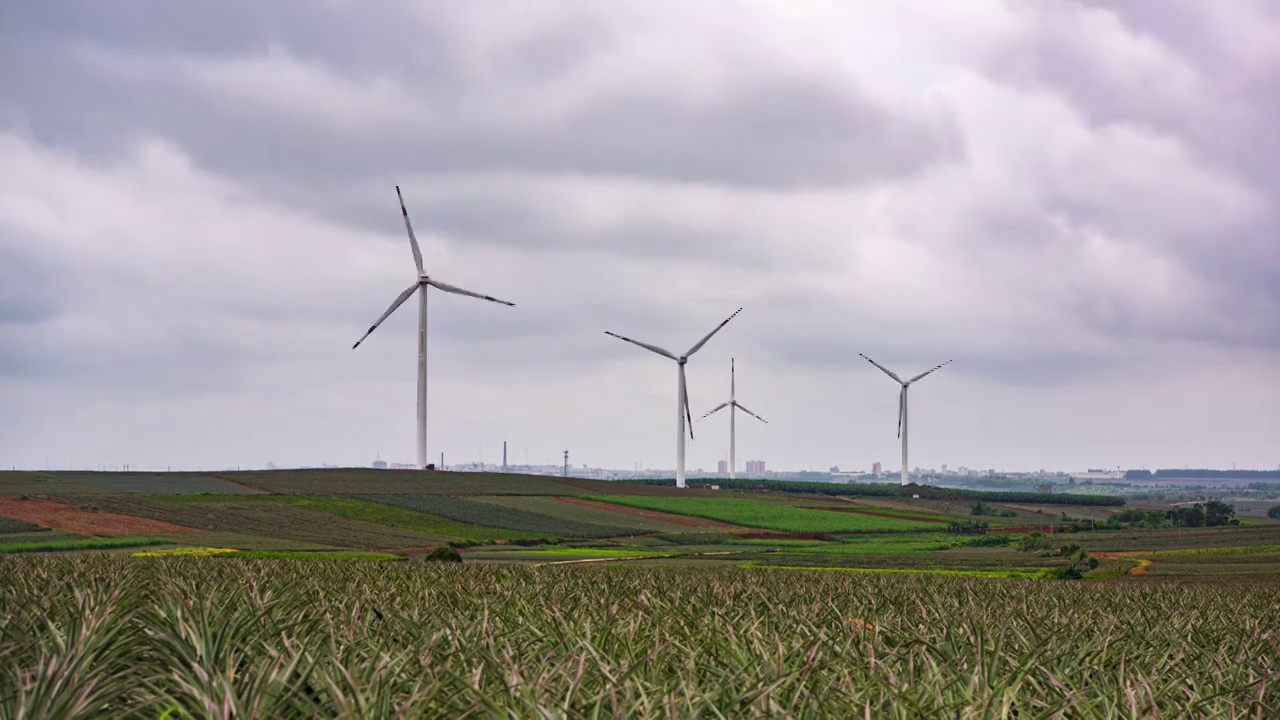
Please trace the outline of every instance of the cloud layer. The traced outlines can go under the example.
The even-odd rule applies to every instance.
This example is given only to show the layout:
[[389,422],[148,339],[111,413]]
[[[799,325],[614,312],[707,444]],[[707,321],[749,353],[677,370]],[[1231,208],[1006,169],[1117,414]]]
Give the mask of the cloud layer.
[[[354,354],[349,345],[413,277],[391,186],[403,187],[433,276],[517,302],[514,310],[439,294],[431,296],[431,450],[461,461],[497,459],[502,440],[545,462],[568,446],[575,462],[671,467],[675,372],[670,363],[604,336],[606,329],[669,347],[686,347],[739,305],[747,310],[690,363],[692,403],[709,408],[724,399],[728,357],[740,358],[743,400],[772,424],[743,430],[739,453],[791,468],[895,466],[894,387],[855,354],[861,350],[907,372],[956,358],[913,395],[913,464],[1018,468],[1277,464],[1280,394],[1280,151],[1270,126],[1280,108],[1280,15],[1263,2],[1146,4],[1081,2],[852,5],[847,3],[693,2],[673,8],[646,3],[413,3],[328,1],[169,7],[146,3],[44,2],[0,9],[0,464],[24,466],[111,464],[221,466],[410,459],[413,445],[413,311],[403,309]],[[727,452],[724,424],[710,420],[691,449],[691,465],[710,468]]]

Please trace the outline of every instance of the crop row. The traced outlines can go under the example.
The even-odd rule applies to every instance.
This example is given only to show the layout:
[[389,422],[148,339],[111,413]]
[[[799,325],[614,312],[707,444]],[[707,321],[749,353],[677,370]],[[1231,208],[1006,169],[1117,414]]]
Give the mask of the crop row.
[[620,495],[600,495],[589,499],[678,514],[690,515],[744,526],[794,532],[832,533],[837,532],[902,531],[937,528],[936,524],[911,520],[799,507],[759,499],[732,497],[659,497]]
[[138,559],[102,556],[0,557],[0,717],[114,718],[255,717],[811,717],[946,718],[1280,717],[1280,663],[1274,637],[1280,594],[1276,585],[1169,586],[1157,584],[1086,584],[926,575],[779,570],[604,567],[525,568],[327,561]]
[[571,537],[609,537],[636,534],[636,529],[632,527],[596,524],[576,521],[498,504],[440,495],[370,495],[358,497],[366,500],[441,516],[462,523],[549,535],[557,535]]

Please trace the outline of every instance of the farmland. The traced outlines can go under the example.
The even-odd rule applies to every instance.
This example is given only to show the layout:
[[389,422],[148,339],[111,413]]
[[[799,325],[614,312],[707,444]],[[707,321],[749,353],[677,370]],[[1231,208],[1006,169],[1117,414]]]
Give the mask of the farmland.
[[1162,584],[1077,584],[939,574],[595,565],[524,567],[448,566],[352,561],[23,555],[0,557],[0,616],[7,618],[0,653],[0,717],[392,717],[541,717],[545,716],[814,717],[1270,717],[1280,716],[1280,658],[1274,653],[1274,617],[1280,605],[1280,586],[1237,583],[1183,586],[1171,593]]
[[633,528],[614,525],[603,525],[554,516],[502,504],[441,495],[408,496],[400,495],[375,495],[359,497],[378,503],[439,515],[461,523],[497,528],[542,535],[557,534],[573,537],[607,537],[634,534]]
[[[0,474],[0,488],[38,487],[40,492],[0,495],[0,717],[499,717],[665,716],[670,717],[1027,717],[1274,716],[1280,711],[1273,620],[1280,607],[1280,522],[1258,517],[1236,525],[1197,528],[1106,524],[1117,508],[984,494],[983,507],[970,497],[830,496],[815,492],[676,490],[668,485],[472,474],[327,470],[173,475]],[[448,542],[461,552],[462,564],[424,562],[426,555]]]
[[[875,571],[1011,573],[1026,576],[1069,572],[1087,579],[1112,580],[1140,568],[1143,582],[1162,577],[1201,583],[1219,576],[1270,582],[1280,578],[1280,521],[1252,517],[1238,525],[1199,528],[1104,526],[1117,511],[1113,505],[1037,504],[1025,493],[1006,497],[984,492],[982,501],[927,492],[920,499],[902,495],[889,486],[881,495],[850,494],[848,486],[830,486],[842,495],[822,495],[816,484],[778,484],[786,492],[700,489],[678,490],[668,485],[477,473],[345,470],[211,473],[0,473],[0,488],[35,484],[46,491],[31,495],[0,495],[0,528],[11,542],[145,535],[165,540],[162,551],[215,547],[246,551],[360,551],[419,558],[443,544],[454,545],[469,563],[563,561],[555,558],[661,566],[818,568]],[[1233,548],[1230,558],[1168,552],[1205,548]],[[1034,531],[1049,533],[1029,545],[1020,540]],[[1069,558],[1058,549],[1076,546]]]
[[925,522],[867,515],[852,514],[772,503],[749,498],[653,497],[618,495],[600,495],[589,499],[678,514],[691,515],[750,527],[765,528],[790,532],[811,532],[820,533],[917,530],[935,527]]

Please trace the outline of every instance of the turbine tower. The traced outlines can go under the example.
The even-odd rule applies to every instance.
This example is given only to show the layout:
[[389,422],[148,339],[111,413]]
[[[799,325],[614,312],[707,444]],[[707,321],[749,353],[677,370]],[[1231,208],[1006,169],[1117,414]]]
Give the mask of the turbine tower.
[[743,308],[739,308],[681,356],[677,356],[673,353],[663,348],[638,341],[609,331],[604,331],[608,335],[633,344],[675,361],[678,367],[677,404],[676,488],[685,488],[685,424],[687,419],[689,424],[688,429],[690,439],[693,439],[692,420],[688,399],[685,366],[689,358],[706,344],[712,337],[741,312]]
[[736,389],[734,359],[731,358],[731,387],[730,400],[717,406],[702,416],[704,419],[724,408],[729,408],[730,416],[730,445],[729,478],[733,480],[736,476],[736,410],[740,410],[762,422],[768,424],[765,420],[736,401]]
[[888,376],[901,385],[899,406],[898,433],[902,443],[901,485],[905,486],[909,484],[908,469],[908,410],[907,395],[909,386],[953,361],[949,360],[923,373],[904,381],[895,373],[860,352],[859,355],[888,375]]
[[400,294],[390,306],[351,348],[356,349],[366,338],[413,294],[419,293],[417,400],[417,464],[420,469],[427,469],[427,292],[429,286],[445,292],[472,297],[514,307],[513,303],[443,283],[430,277],[424,270],[423,258],[399,188],[395,186],[418,275],[416,281]]

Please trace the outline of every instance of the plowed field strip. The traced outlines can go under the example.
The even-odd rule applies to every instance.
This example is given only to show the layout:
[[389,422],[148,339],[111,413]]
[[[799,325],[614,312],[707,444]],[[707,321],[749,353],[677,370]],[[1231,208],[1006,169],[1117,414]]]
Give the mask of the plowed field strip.
[[707,529],[740,530],[741,527],[719,521],[637,508],[575,497],[559,497],[557,501],[580,506],[601,509],[620,514],[687,527]]
[[14,497],[0,497],[0,514],[43,526],[79,534],[100,536],[183,533],[195,532],[190,528],[158,520],[108,512],[93,512],[74,505],[40,499],[20,500]]

